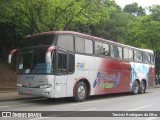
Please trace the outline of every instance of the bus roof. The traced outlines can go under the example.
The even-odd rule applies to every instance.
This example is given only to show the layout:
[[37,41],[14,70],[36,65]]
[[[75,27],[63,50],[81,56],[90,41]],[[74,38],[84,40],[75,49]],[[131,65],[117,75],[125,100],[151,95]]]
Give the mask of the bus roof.
[[148,49],[144,49],[138,48],[131,46],[116,42],[102,38],[97,37],[85,34],[73,31],[51,31],[47,32],[44,32],[31,35],[27,35],[26,38],[30,37],[43,35],[52,34],[68,34],[81,36],[85,37],[89,39],[93,39],[102,41],[111,43],[116,44],[120,46],[124,46],[132,49],[140,50],[145,52],[154,53],[153,50]]

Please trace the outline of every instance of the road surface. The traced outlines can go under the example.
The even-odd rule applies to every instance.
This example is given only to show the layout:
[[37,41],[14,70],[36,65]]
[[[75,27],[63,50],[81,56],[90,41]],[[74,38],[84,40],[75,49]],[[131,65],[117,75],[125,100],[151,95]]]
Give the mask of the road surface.
[[[145,94],[143,94],[133,95],[129,93],[113,94],[98,96],[93,96],[91,97],[87,100],[83,102],[74,102],[72,98],[49,99],[44,98],[32,99],[23,100],[13,101],[0,102],[0,111],[3,112],[11,111],[13,112],[18,111],[20,112],[31,111],[36,113],[38,111],[62,111],[53,114],[48,112],[49,116],[41,117],[38,113],[36,118],[23,118],[26,119],[35,120],[44,119],[48,120],[54,118],[50,118],[50,116],[57,116],[53,119],[55,120],[60,119],[65,119],[69,120],[73,119],[74,120],[76,118],[74,117],[70,118],[65,116],[69,115],[70,116],[78,114],[81,112],[91,114],[90,117],[87,117],[88,119],[97,120],[96,115],[101,113],[100,111],[106,112],[109,111],[128,111],[126,112],[147,111],[149,112],[154,111],[160,111],[160,88],[153,88],[155,89],[151,89],[147,90]],[[146,120],[156,120],[160,119],[160,117],[158,117],[154,114],[150,116],[152,117],[138,117],[136,118],[132,117],[128,118],[131,120],[133,119]],[[122,120],[129,119],[126,117],[114,117],[115,120],[124,119]],[[77,117],[76,119],[83,119],[83,117]],[[100,119],[106,119],[106,117],[101,117]],[[107,117],[109,119],[113,119],[113,117]],[[18,119],[14,115],[14,119]]]

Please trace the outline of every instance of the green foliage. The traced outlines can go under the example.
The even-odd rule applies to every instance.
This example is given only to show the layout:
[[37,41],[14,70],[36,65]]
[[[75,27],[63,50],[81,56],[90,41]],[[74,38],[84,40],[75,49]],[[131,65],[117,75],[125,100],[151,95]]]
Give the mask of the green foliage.
[[140,16],[146,15],[145,14],[145,9],[140,6],[139,7],[137,3],[133,3],[133,4],[126,5],[124,8],[124,11],[129,13],[133,15]]
[[91,27],[92,33],[94,35],[108,39],[112,40],[117,42],[126,43],[126,39],[128,35],[127,28],[127,23],[128,25],[129,21],[133,21],[135,19],[134,16],[131,15],[127,13],[120,11],[121,10],[117,7],[115,11],[113,11],[110,15],[110,19],[103,21],[102,22]]
[[142,17],[136,19],[138,20],[130,22],[128,25],[128,31],[129,35],[127,43],[131,45],[136,46],[142,48],[153,49],[155,51],[160,51],[160,45],[156,43],[160,42],[159,41],[160,35],[158,31],[160,31],[160,22],[158,21],[153,20],[152,18],[153,14]]
[[149,10],[151,13],[151,18],[156,21],[159,21],[160,23],[160,5],[153,5],[155,6],[151,6],[149,9]]
[[103,2],[102,2],[99,0],[44,0],[36,0],[32,1],[26,0],[18,0],[15,6],[16,11],[23,15],[27,18],[29,22],[30,28],[32,28],[31,32],[33,33],[45,31],[54,30],[69,30],[74,28],[75,27],[75,23],[79,22],[82,24],[86,24],[90,23],[91,24],[95,24],[99,22],[102,16],[105,16],[105,19],[108,18],[109,14],[109,10],[108,9],[105,5],[106,0]]
[[14,10],[13,7],[15,3],[11,0],[1,0],[0,3],[0,17],[1,15],[0,24],[0,55],[0,59],[2,58],[6,60],[7,60],[7,57],[9,50],[19,47],[21,44],[21,39],[23,38],[24,34],[26,34],[28,30],[28,25],[27,21],[23,15],[21,15]]
[[55,30],[69,30],[81,32],[108,39],[123,43],[137,47],[146,48],[155,50],[157,54],[160,50],[159,40],[160,36],[159,34],[160,28],[160,5],[151,6],[149,9],[151,14],[145,16],[145,9],[140,6],[136,3],[131,4],[125,6],[123,10],[112,0],[0,0],[0,36],[1,34],[0,43],[0,58],[7,58],[8,51],[14,48],[19,48],[22,42],[22,38],[28,34],[32,34],[40,32]]

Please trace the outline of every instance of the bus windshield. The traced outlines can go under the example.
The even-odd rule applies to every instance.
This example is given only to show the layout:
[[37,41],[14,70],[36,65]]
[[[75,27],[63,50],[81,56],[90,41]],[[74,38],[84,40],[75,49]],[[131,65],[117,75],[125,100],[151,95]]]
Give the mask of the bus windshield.
[[33,36],[25,38],[23,42],[23,47],[37,46],[48,45],[52,45],[54,42],[54,36],[56,35],[52,34],[48,34],[50,35],[45,35]]
[[25,49],[20,51],[19,56],[18,73],[31,74],[44,74],[51,73],[52,71],[51,63],[47,63],[46,61],[46,57],[47,47],[37,47],[39,48],[35,48]]

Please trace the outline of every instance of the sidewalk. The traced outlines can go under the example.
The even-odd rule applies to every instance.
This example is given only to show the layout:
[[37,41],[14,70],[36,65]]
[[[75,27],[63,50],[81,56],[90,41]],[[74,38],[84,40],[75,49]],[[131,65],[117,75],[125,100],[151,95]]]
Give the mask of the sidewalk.
[[0,89],[0,102],[7,101],[21,100],[30,99],[39,98],[37,96],[23,95],[19,95],[16,89]]

